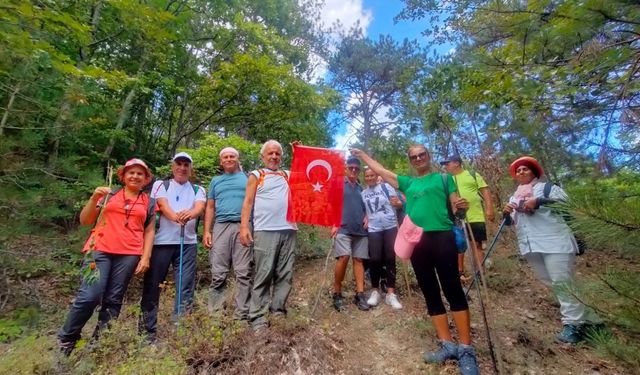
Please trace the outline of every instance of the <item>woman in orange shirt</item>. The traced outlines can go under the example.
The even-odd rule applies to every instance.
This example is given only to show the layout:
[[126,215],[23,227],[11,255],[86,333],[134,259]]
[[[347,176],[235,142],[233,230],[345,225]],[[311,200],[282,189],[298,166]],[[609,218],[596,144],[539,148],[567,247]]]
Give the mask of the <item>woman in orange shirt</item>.
[[[97,306],[101,305],[97,324],[92,337],[97,338],[101,329],[107,326],[110,320],[118,317],[127,287],[133,274],[140,275],[148,270],[155,230],[155,215],[149,215],[149,205],[154,204],[147,193],[141,190],[152,180],[152,172],[141,159],[131,159],[117,171],[120,180],[124,186],[113,190],[107,187],[97,187],[80,214],[80,224],[91,225],[100,217],[100,222],[96,224],[85,246],[84,251],[91,251],[93,262],[84,266],[95,266],[99,272],[97,280],[90,282],[84,279],[77,296],[58,335],[60,349],[65,355],[69,355],[80,338],[82,329]],[[105,211],[100,216],[101,209]]]

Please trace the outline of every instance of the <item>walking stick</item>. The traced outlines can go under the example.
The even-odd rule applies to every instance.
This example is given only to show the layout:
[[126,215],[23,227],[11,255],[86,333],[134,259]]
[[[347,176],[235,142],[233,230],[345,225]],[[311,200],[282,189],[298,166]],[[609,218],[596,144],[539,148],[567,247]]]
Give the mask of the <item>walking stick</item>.
[[185,225],[183,224],[180,231],[180,242],[179,265],[179,269],[177,301],[177,312],[178,322],[180,316],[182,312],[182,290],[183,268],[183,258],[185,229]]
[[408,270],[408,262],[405,260],[401,260],[401,262],[403,270],[403,274],[405,281],[407,292],[407,297],[411,298],[412,296],[409,279]]
[[[499,357],[499,353],[493,343],[487,317],[487,313],[485,307],[482,295],[480,288],[477,288],[478,294],[478,298],[483,319],[483,324],[485,327],[492,363],[496,374],[500,374],[501,370],[501,361]],[[473,238],[473,234],[470,229],[470,225],[464,219],[460,219],[462,224],[466,242],[468,247],[472,253],[472,260],[471,262],[474,275],[474,281],[480,277],[484,282],[484,275],[481,268],[477,269],[475,253],[475,239]],[[483,282],[483,286],[487,284]]]
[[[480,269],[483,268],[486,261],[489,257],[495,248],[498,239],[508,220],[506,216],[505,216],[502,221],[496,233],[494,238],[491,243],[482,260]],[[473,278],[471,283],[465,292],[465,297],[467,297],[471,289],[474,285],[477,278],[481,276],[476,272]],[[475,255],[474,258],[475,261]],[[475,240],[474,243],[475,245]]]
[[326,281],[326,274],[328,266],[329,259],[334,247],[335,237],[331,240],[331,245],[327,253],[325,260],[324,268],[322,274],[320,286],[315,299],[314,304],[311,311],[310,316],[313,320],[321,295]]

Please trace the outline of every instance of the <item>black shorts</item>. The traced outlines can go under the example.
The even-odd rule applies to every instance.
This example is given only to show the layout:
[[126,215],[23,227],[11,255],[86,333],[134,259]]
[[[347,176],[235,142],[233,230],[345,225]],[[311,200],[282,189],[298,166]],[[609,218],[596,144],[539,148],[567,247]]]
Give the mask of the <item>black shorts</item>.
[[477,242],[483,242],[487,240],[487,236],[485,223],[483,222],[478,222],[474,223],[469,223],[471,227],[471,230],[473,235],[473,239]]

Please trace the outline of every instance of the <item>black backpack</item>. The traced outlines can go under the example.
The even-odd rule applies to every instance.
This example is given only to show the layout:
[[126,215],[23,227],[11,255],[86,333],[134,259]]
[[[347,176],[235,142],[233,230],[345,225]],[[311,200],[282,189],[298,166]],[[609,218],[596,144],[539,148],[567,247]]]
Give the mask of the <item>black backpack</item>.
[[[147,208],[147,212],[143,227],[146,228],[150,221],[153,217],[156,203],[154,198],[149,194],[147,194],[149,198],[149,203]],[[122,187],[118,187],[111,190],[108,194],[108,200],[107,197],[101,199],[102,204],[100,208],[100,212],[104,207],[104,201],[106,200],[108,204],[109,199],[115,195],[122,190]],[[143,190],[140,194],[146,193]],[[94,226],[94,229],[97,224],[97,220]]]

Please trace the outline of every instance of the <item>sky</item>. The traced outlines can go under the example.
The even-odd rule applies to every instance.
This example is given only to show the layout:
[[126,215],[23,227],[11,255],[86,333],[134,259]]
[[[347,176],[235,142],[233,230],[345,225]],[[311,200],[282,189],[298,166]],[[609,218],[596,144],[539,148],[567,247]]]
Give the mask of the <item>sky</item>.
[[[347,30],[359,22],[366,36],[376,40],[382,34],[388,34],[398,41],[405,39],[416,40],[422,45],[426,45],[427,40],[421,33],[428,27],[427,20],[394,22],[394,18],[403,9],[404,3],[399,0],[326,0],[322,15],[322,21],[326,27],[333,25],[335,21],[339,21],[343,26],[343,30]],[[355,133],[356,122],[338,130],[338,132],[334,137],[336,149],[346,149],[349,143],[355,139]],[[446,52],[450,47],[443,46],[439,52]],[[326,71],[321,69],[319,74],[323,75]]]

